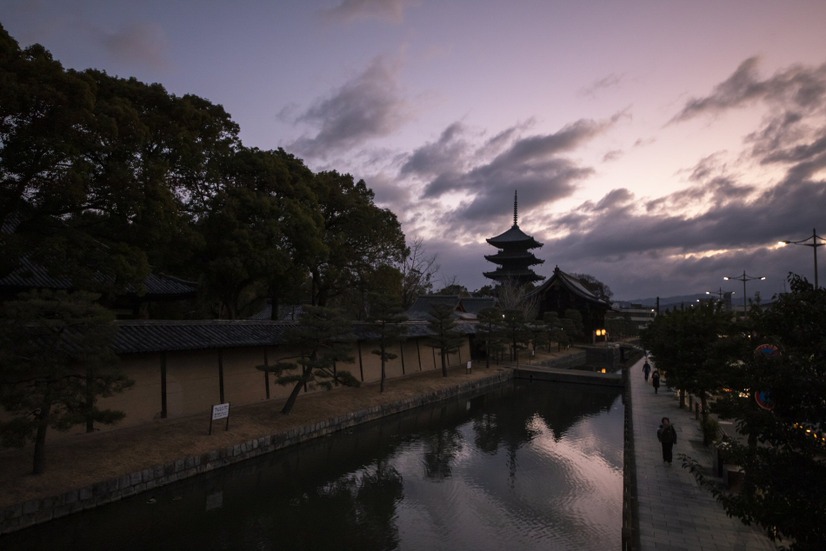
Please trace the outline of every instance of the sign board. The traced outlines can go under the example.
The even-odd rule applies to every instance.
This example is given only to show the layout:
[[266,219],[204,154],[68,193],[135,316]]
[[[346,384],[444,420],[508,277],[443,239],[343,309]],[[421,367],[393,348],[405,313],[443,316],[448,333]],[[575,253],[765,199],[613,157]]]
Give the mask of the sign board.
[[212,405],[212,411],[210,421],[209,430],[209,434],[212,435],[212,429],[213,421],[222,419],[226,419],[226,425],[225,430],[228,430],[229,417],[230,407],[230,403],[221,403],[223,404]]
[[217,420],[226,418],[230,417],[229,416],[230,403],[224,403],[223,404],[213,405],[212,408],[212,420]]

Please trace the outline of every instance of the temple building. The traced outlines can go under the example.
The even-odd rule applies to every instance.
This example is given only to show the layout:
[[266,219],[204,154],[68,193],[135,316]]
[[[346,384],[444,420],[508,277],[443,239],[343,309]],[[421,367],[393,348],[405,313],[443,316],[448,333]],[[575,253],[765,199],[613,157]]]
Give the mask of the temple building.
[[500,250],[494,255],[485,255],[485,259],[499,266],[493,272],[483,272],[484,276],[500,284],[509,282],[521,285],[546,279],[533,271],[532,266],[542,264],[545,260],[538,259],[530,250],[544,246],[532,237],[526,234],[519,228],[517,221],[517,195],[515,191],[514,201],[513,226],[503,234],[485,240],[491,245]]

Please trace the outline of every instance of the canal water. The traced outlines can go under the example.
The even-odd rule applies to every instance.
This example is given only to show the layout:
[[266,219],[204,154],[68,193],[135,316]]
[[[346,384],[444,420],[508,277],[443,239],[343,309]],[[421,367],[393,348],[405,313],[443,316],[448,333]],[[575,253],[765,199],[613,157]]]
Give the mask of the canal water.
[[621,547],[623,407],[619,388],[518,381],[477,396],[465,397],[389,418],[96,509],[0,537],[1,549],[168,550],[492,550],[601,550]]

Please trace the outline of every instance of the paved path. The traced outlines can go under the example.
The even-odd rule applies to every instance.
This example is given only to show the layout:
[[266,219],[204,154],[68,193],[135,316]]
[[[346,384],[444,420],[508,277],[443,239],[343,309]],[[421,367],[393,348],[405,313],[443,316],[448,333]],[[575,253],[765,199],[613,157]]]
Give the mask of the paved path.
[[[702,446],[702,434],[699,423],[687,409],[680,409],[676,396],[663,385],[655,395],[650,382],[644,381],[641,360],[631,368],[630,377],[638,507],[640,551],[699,551],[719,550],[724,551],[758,551],[775,549],[769,538],[754,528],[743,525],[739,519],[728,517],[722,507],[708,491],[698,486],[692,474],[681,466],[677,454],[684,453],[694,458],[703,466],[712,466],[711,450]],[[656,430],[663,416],[670,418],[678,433],[678,441],[674,448],[674,461],[671,467],[662,461],[661,447],[656,437]]]

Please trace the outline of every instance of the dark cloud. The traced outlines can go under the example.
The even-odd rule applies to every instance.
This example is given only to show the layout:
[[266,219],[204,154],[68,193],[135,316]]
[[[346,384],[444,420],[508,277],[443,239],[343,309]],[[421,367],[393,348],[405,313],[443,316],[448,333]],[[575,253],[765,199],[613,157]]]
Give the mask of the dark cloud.
[[[537,209],[546,204],[567,197],[576,189],[577,183],[593,173],[593,168],[582,166],[562,155],[574,150],[602,132],[613,123],[613,119],[602,122],[580,120],[552,134],[521,137],[518,131],[510,129],[497,135],[478,150],[472,151],[464,144],[451,148],[446,146],[460,143],[456,125],[451,126],[436,143],[427,145],[414,152],[406,166],[413,167],[421,174],[439,173],[426,184],[423,195],[425,199],[436,199],[453,192],[465,193],[468,199],[445,215],[444,220],[456,229],[467,223],[476,222],[507,212],[514,191],[518,191],[525,204]],[[465,166],[473,166],[468,170],[462,170]]]
[[397,69],[386,58],[376,58],[365,71],[338,89],[328,98],[318,101],[297,117],[296,122],[303,122],[319,126],[318,133],[313,137],[300,139],[287,147],[304,156],[324,158],[333,153],[363,145],[366,141],[391,134],[411,118],[410,105],[402,96],[397,80]]

